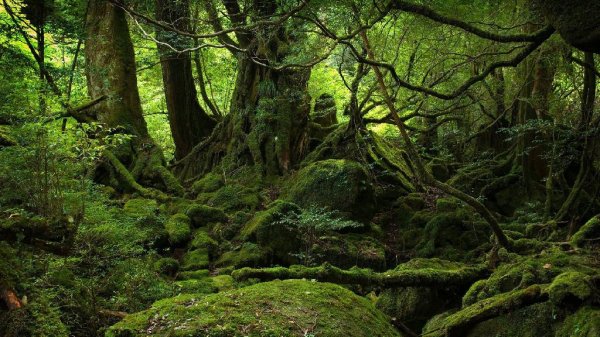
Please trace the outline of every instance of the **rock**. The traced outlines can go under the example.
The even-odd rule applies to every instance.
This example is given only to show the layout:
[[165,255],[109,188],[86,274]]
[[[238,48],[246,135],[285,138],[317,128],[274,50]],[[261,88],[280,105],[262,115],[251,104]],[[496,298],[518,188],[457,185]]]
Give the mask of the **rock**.
[[182,295],[156,302],[150,309],[134,314],[128,315],[124,320],[109,328],[105,337],[168,336],[302,336],[310,335],[319,336],[388,337],[401,336],[389,322],[387,317],[376,309],[368,299],[361,297],[342,287],[332,284],[298,280],[264,282],[251,286],[210,295]]
[[171,245],[176,246],[181,246],[188,242],[191,238],[191,228],[190,226],[191,222],[189,217],[184,214],[179,213],[170,217],[165,224],[165,228],[168,234]]
[[314,206],[325,207],[338,211],[343,215],[355,220],[367,222],[372,218],[375,208],[374,189],[370,181],[367,171],[359,163],[347,160],[339,160],[331,159],[312,163],[299,171],[291,179],[290,185],[283,197],[305,209]]

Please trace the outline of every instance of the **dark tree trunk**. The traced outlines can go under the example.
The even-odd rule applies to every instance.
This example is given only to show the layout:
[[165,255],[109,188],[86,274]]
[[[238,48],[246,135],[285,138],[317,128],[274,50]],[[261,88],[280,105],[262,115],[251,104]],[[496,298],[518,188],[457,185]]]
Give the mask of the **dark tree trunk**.
[[143,140],[149,138],[146,124],[142,114],[142,109],[137,84],[136,69],[133,45],[129,33],[125,12],[106,0],[90,0],[86,22],[86,44],[85,48],[86,72],[89,96],[93,98],[104,96],[109,97],[95,106],[96,114],[100,122],[111,128],[122,128],[128,133],[136,136]]
[[[216,123],[202,108],[199,104],[193,76],[190,51],[183,51],[190,46],[190,41],[181,43],[182,37],[164,32],[159,32],[159,40],[169,44],[176,49],[183,52],[177,52],[162,44],[158,44],[162,69],[164,88],[171,131],[175,145],[175,159],[183,159],[192,149],[199,142],[210,135]],[[156,18],[166,23],[181,31],[190,31],[190,25],[189,0],[176,1],[156,0]],[[169,39],[170,34],[173,38]]]
[[[283,25],[277,27],[271,26],[255,28],[252,32],[238,32],[236,37],[240,47],[247,51],[238,55],[238,72],[229,115],[224,120],[219,135],[213,138],[209,145],[178,163],[177,170],[182,178],[192,178],[213,169],[217,164],[222,164],[227,172],[243,165],[253,165],[263,176],[282,175],[297,166],[309,149],[308,120],[310,109],[310,98],[307,91],[310,69],[277,69],[287,55],[288,46],[296,41],[288,33]],[[237,1],[224,1],[225,7],[231,20],[237,25],[244,24],[247,16],[252,20],[257,21],[277,13],[277,2],[272,0],[254,0],[248,9],[248,15],[241,13]],[[207,2],[207,8],[216,30],[221,29],[215,9]]]
[[182,194],[183,189],[166,168],[162,152],[150,137],[143,116],[137,82],[134,51],[124,10],[106,0],[90,0],[86,20],[86,42],[85,46],[86,72],[89,96],[93,98],[104,96],[108,98],[94,106],[94,112],[98,121],[116,132],[132,135],[132,140],[111,152],[105,152],[105,164],[97,170],[96,177],[99,181],[123,189],[133,190],[143,195],[151,195],[156,197],[156,193],[143,187],[138,182],[148,186],[153,186]]

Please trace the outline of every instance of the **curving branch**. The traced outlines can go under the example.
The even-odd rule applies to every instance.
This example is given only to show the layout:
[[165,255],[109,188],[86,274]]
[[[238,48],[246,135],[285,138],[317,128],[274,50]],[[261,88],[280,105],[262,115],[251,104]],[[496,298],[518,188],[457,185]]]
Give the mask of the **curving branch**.
[[546,40],[547,36],[551,35],[555,30],[552,26],[548,25],[534,33],[530,34],[502,35],[483,30],[466,22],[443,15],[426,6],[407,2],[402,0],[393,0],[390,5],[392,9],[395,9],[419,15],[440,23],[456,27],[482,38],[498,42],[537,42]]

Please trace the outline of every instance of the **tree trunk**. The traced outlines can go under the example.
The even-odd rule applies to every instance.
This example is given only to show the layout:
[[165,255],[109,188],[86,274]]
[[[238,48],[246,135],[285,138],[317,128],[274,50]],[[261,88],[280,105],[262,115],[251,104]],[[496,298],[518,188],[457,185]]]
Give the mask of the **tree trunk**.
[[90,0],[86,20],[86,40],[85,51],[88,92],[91,97],[108,97],[92,107],[97,120],[108,128],[113,129],[111,133],[118,132],[134,136],[131,141],[105,153],[106,163],[96,173],[96,178],[102,182],[112,185],[120,189],[125,186],[143,195],[151,197],[161,197],[156,192],[142,187],[138,182],[148,186],[152,186],[181,194],[183,190],[181,186],[166,168],[162,152],[150,137],[143,116],[137,82],[134,51],[124,10],[106,0]]
[[125,132],[137,136],[139,141],[147,141],[149,137],[146,124],[142,114],[142,109],[137,84],[136,69],[133,45],[129,33],[125,12],[106,0],[90,0],[86,22],[86,33],[87,37],[85,49],[87,82],[90,97],[108,96],[106,100],[98,104],[95,108],[99,122],[103,123],[110,128],[122,128]]
[[[310,111],[310,97],[307,92],[310,69],[305,67],[299,70],[277,68],[284,60],[291,44],[295,42],[293,37],[287,34],[285,27],[281,26],[258,27],[251,32],[237,33],[238,46],[247,51],[238,55],[238,72],[229,115],[225,118],[216,135],[210,141],[195,148],[192,154],[176,164],[176,168],[181,178],[190,179],[212,170],[216,165],[222,164],[224,170],[231,171],[243,165],[253,165],[262,176],[281,175],[296,167],[309,149],[309,130],[308,119]],[[237,24],[244,24],[247,16],[254,22],[277,13],[277,2],[272,0],[255,0],[249,6],[247,15],[240,12],[239,4],[235,1],[226,1],[225,6],[231,19]],[[207,7],[216,30],[221,28],[215,9],[208,1]]]
[[[177,52],[159,42],[158,47],[162,69],[164,88],[171,131],[175,145],[175,159],[182,159],[203,139],[209,136],[216,123],[202,108],[199,103],[193,77],[190,51]],[[156,13],[157,19],[167,23],[180,31],[190,31],[189,17],[189,0],[178,1],[156,0]],[[178,42],[183,38],[175,34],[164,32],[159,32],[159,41],[167,43],[176,49],[181,51],[190,47],[190,41]],[[173,38],[169,39],[170,34]]]

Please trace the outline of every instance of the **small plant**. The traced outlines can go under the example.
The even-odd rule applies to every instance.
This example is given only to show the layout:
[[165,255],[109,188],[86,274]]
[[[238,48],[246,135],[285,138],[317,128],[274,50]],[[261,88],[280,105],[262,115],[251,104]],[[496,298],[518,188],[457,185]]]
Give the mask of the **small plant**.
[[336,212],[320,207],[313,206],[298,213],[291,212],[284,214],[280,220],[275,223],[277,225],[282,225],[293,231],[297,232],[302,243],[302,251],[292,255],[301,260],[304,265],[313,265],[316,261],[317,256],[314,256],[313,247],[319,243],[322,236],[328,232],[345,230],[362,227],[362,224],[354,221],[340,218]]

